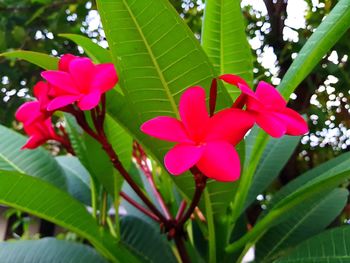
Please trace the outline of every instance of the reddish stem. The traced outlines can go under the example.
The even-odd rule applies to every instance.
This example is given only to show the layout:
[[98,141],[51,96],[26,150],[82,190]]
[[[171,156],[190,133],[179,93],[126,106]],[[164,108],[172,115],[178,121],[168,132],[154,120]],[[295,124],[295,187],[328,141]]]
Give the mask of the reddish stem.
[[187,204],[185,200],[183,200],[180,205],[176,216],[176,221],[178,222],[183,215],[187,206]]
[[107,154],[109,156],[110,160],[114,166],[120,173],[130,186],[141,199],[147,206],[164,224],[168,225],[168,221],[159,211],[147,197],[133,180],[129,174],[125,169],[121,163],[113,148],[105,136],[101,136],[98,141],[100,142],[103,148]]
[[157,188],[155,184],[151,170],[147,162],[147,157],[145,153],[141,147],[136,141],[134,144],[134,156],[138,164],[141,168],[142,169],[151,188],[155,197],[164,213],[167,220],[172,219],[172,216],[163,198]]
[[[114,150],[112,146],[108,141],[103,129],[97,131],[98,134],[93,131],[90,127],[86,120],[84,113],[80,111],[70,107],[67,111],[71,113],[75,116],[78,123],[83,129],[87,133],[102,145],[103,150],[104,149],[113,165],[119,172],[127,182],[130,186],[140,198],[147,206],[164,224],[164,225],[169,226],[169,222],[159,211],[147,197],[133,180],[127,171],[123,166]],[[96,119],[93,117],[100,118],[102,117],[94,114],[92,114],[94,125],[98,125]]]
[[61,136],[55,136],[54,140],[59,142],[64,148],[69,153],[73,155],[75,155],[75,152],[70,142],[65,135],[64,137]]
[[189,257],[185,246],[184,241],[181,235],[176,235],[174,238],[175,243],[178,250],[179,254],[181,258],[182,263],[189,263],[191,262]]
[[178,223],[178,228],[182,228],[184,224],[190,217],[194,211],[196,207],[197,207],[204,189],[205,189],[207,179],[208,179],[205,175],[201,173],[197,167],[194,167],[190,169],[190,170],[194,176],[196,187],[194,195],[191,202],[190,206],[183,217],[182,217]]
[[120,196],[123,198],[129,203],[143,213],[149,217],[157,222],[160,222],[159,218],[151,212],[146,209],[139,204],[125,193],[124,192],[120,192]]

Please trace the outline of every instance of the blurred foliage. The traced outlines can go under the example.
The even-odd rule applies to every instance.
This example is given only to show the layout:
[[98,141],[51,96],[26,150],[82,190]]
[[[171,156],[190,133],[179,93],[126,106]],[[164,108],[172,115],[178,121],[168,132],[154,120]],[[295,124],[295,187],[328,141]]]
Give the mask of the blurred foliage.
[[[350,48],[348,32],[338,44],[329,53],[306,80],[298,87],[289,105],[303,114],[309,119],[311,133],[303,138],[302,142],[280,176],[280,183],[284,184],[305,170],[309,169],[337,155],[341,152],[348,150],[350,144],[349,117],[349,96],[348,87],[350,83],[350,72],[348,58]],[[58,56],[64,53],[82,54],[82,50],[69,41],[57,36],[61,33],[74,33],[86,35],[98,42],[105,47],[106,43],[94,2],[85,0],[0,0],[0,52],[9,51],[15,49],[22,49],[42,52]],[[247,34],[252,44],[256,57],[254,74],[256,81],[261,80],[272,81],[276,86],[283,76],[297,53],[310,35],[337,2],[336,0],[321,0],[317,1],[305,0],[305,24],[299,28],[293,28],[292,24],[293,17],[288,17],[288,5],[296,5],[295,1],[279,0],[242,1],[243,11],[247,21]],[[0,122],[8,126],[13,126],[13,113],[20,103],[31,94],[31,88],[39,78],[39,69],[28,63],[14,60],[10,61],[0,58]],[[204,5],[202,0],[169,0],[173,5],[195,34],[200,40],[201,22]],[[267,60],[275,62],[268,66],[263,63]],[[256,7],[263,5],[262,9]]]

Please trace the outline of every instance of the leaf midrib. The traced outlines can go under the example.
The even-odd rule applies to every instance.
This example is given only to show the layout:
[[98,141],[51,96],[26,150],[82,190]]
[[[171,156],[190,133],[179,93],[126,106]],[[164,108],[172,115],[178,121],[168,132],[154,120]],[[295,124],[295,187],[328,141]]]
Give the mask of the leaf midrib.
[[144,35],[140,26],[136,18],[131,10],[125,0],[122,0],[123,3],[130,16],[134,23],[136,28],[140,35],[143,41],[152,61],[157,72],[160,80],[163,85],[166,94],[168,98],[172,108],[177,118],[179,119],[180,117],[178,112],[176,103],[173,97],[165,79],[159,66],[150,46]]
[[17,171],[24,174],[26,172],[20,168],[12,162],[6,157],[1,153],[0,154],[0,158],[1,158],[11,166]]

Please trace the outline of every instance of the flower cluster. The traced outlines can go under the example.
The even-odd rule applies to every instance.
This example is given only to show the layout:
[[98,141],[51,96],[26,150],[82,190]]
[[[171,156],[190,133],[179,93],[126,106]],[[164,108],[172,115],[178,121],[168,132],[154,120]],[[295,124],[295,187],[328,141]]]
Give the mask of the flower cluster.
[[[210,115],[207,110],[205,89],[198,86],[189,88],[182,94],[179,104],[179,119],[166,116],[157,117],[146,122],[140,127],[143,132],[159,139],[177,143],[164,157],[165,166],[172,175],[179,175],[195,166],[207,177],[220,181],[236,181],[240,175],[240,159],[235,147],[240,142],[255,123],[273,137],[280,137],[286,134],[291,135],[301,135],[308,131],[307,125],[303,118],[295,111],[287,107],[287,103],[274,87],[265,82],[259,82],[255,93],[242,78],[228,73],[218,78],[241,89],[241,94],[230,108],[224,109],[214,114],[216,94],[211,93],[210,104]],[[64,144],[70,144],[65,135],[57,135],[50,120],[55,110],[59,110],[76,113],[82,111],[97,109],[103,94],[114,87],[118,81],[118,76],[112,63],[94,65],[90,59],[66,54],[59,61],[58,70],[50,70],[42,72],[42,76],[45,80],[37,83],[34,88],[34,93],[36,100],[24,103],[16,112],[16,119],[23,123],[25,132],[30,136],[23,148],[33,149],[41,145],[50,139],[57,140]],[[212,91],[217,89],[214,84]]]
[[52,126],[51,117],[55,110],[65,110],[67,106],[75,105],[81,110],[91,110],[99,104],[102,94],[114,87],[118,81],[118,78],[114,66],[110,63],[94,65],[90,59],[82,57],[78,57],[70,54],[66,54],[59,59],[58,70],[50,70],[40,73],[47,82],[41,81],[34,86],[34,95],[36,100],[24,103],[16,112],[16,119],[23,123],[24,129],[29,136],[27,143],[22,148],[34,149],[51,139],[59,141],[64,143],[64,138],[58,135]]
[[165,155],[165,166],[171,174],[178,175],[195,166],[207,177],[220,181],[233,181],[238,179],[240,175],[240,162],[238,154],[234,147],[242,140],[249,129],[256,123],[265,131],[273,137],[280,137],[285,134],[294,135],[301,135],[308,131],[307,125],[303,118],[295,111],[286,107],[286,102],[274,87],[265,82],[260,82],[255,92],[251,90],[246,82],[238,76],[228,74],[218,77],[224,81],[238,87],[243,92],[230,108],[222,110],[209,117],[205,101],[205,90],[200,87],[193,87],[186,90],[180,98],[179,107],[180,120],[172,117],[163,116],[157,117],[146,122],[140,127],[143,132],[159,139],[178,143]]

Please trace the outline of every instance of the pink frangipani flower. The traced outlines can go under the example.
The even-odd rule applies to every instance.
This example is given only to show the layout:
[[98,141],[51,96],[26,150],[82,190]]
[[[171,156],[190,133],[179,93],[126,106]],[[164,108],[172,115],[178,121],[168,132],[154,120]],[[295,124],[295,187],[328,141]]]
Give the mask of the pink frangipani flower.
[[243,92],[237,100],[238,103],[244,102],[246,105],[246,110],[254,114],[257,124],[266,132],[273,137],[280,137],[286,134],[291,135],[301,135],[308,132],[308,127],[306,122],[299,113],[287,107],[287,103],[275,88],[271,85],[263,81],[260,81],[255,92],[251,90],[246,82],[238,76],[230,74],[220,75],[219,78],[228,83],[236,86]]
[[239,109],[228,109],[220,111],[212,117],[209,117],[206,106],[205,97],[205,90],[200,87],[193,87],[186,90],[181,97],[179,105],[179,112],[181,120],[175,118],[164,116],[157,117],[146,122],[141,126],[141,130],[145,133],[154,137],[164,140],[177,143],[165,156],[165,166],[170,173],[174,175],[178,175],[196,165],[200,171],[208,177],[220,181],[233,181],[238,179],[240,175],[240,160],[234,146],[240,142],[246,133],[254,125],[254,118],[251,114]]
[[56,133],[53,128],[51,121],[51,117],[47,117],[40,109],[40,105],[39,101],[30,101],[32,102],[27,102],[22,105],[17,111],[15,116],[18,122],[23,122],[24,129],[29,138],[26,144],[21,149],[33,149],[38,147],[43,144],[50,139],[60,140],[60,137]]
[[42,121],[46,119],[52,115],[52,112],[48,112],[46,109],[48,104],[50,100],[48,96],[49,88],[48,84],[42,81],[40,81],[34,86],[33,91],[35,96],[37,100],[33,101],[26,102],[19,107],[16,112],[15,116],[18,121],[23,122],[29,125],[33,122],[38,121],[36,120]]
[[54,97],[47,106],[47,111],[53,111],[73,103],[77,102],[78,107],[82,110],[90,110],[98,105],[101,95],[114,87],[118,81],[118,78],[113,64],[110,63],[94,65],[89,58],[80,58],[69,54],[61,57],[59,64],[59,70],[55,71],[51,70],[42,72],[42,76],[51,86],[50,94],[54,96]]
[[46,142],[46,141],[51,139],[53,140],[57,140],[60,138],[59,137],[54,130],[51,122],[51,118],[49,118],[43,121],[36,121],[36,122],[29,125],[24,125],[24,129],[29,138],[26,143],[22,148],[23,149],[34,149],[40,146]]

